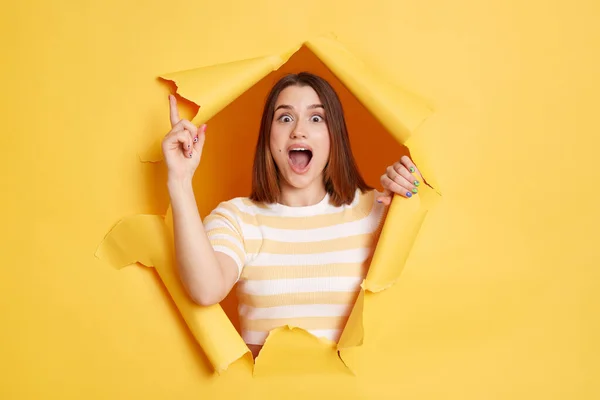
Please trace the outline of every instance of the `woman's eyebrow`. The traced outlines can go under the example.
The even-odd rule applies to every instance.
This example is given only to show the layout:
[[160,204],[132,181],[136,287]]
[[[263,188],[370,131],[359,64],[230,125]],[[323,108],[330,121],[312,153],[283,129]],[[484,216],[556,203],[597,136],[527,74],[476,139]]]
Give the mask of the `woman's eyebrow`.
[[[290,105],[285,104],[281,104],[275,108],[275,112],[276,111],[279,109],[294,109],[294,107]],[[313,109],[320,108],[324,109],[324,106],[321,104],[313,104],[306,107],[309,109]]]
[[284,104],[282,104],[278,106],[275,109],[276,112],[279,109],[292,109],[294,108],[290,105]]

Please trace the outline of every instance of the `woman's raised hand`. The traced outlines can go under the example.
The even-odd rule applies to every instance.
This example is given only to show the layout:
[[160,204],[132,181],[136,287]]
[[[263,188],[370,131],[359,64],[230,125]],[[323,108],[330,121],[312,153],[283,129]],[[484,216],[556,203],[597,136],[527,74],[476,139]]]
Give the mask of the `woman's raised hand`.
[[162,150],[167,165],[169,180],[191,180],[200,161],[205,138],[206,124],[198,128],[188,120],[180,119],[176,99],[173,95],[169,95],[171,129],[164,138],[162,142]]

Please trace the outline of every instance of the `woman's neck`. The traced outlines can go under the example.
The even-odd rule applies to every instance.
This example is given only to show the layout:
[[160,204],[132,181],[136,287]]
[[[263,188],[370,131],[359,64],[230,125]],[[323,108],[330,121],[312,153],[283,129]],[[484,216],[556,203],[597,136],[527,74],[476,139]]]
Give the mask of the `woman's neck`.
[[321,183],[312,185],[306,188],[297,188],[287,185],[281,187],[281,195],[279,201],[280,204],[291,207],[303,207],[315,205],[322,201],[326,194],[325,186]]

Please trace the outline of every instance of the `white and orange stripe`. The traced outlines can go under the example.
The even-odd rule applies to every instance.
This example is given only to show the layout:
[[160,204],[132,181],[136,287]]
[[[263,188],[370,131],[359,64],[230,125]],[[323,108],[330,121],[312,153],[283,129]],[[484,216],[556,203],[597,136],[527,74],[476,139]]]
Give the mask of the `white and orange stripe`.
[[277,204],[267,205],[254,203],[246,198],[237,198],[220,204],[203,222],[214,250],[231,256],[239,267],[239,280],[237,286],[240,318],[243,338],[248,344],[263,344],[270,330],[285,325],[302,328],[316,336],[338,341],[360,289],[360,285],[366,275],[370,258],[384,219],[385,207],[374,200],[379,193],[373,190],[362,194],[358,189],[354,201],[349,205],[336,207],[329,204],[329,195],[316,205],[305,207],[290,207]]

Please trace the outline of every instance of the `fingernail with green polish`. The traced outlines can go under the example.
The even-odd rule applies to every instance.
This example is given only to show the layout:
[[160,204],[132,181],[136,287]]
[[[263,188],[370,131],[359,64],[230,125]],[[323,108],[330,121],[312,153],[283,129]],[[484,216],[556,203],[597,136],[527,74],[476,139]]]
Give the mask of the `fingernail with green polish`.
[[418,189],[416,188],[414,188],[413,187],[412,192],[416,194],[417,192],[418,194]]
[[415,172],[415,168],[414,167],[410,167],[409,170],[412,174],[413,173]]
[[415,179],[414,184],[415,186],[419,186],[420,184],[420,182],[416,180]]

